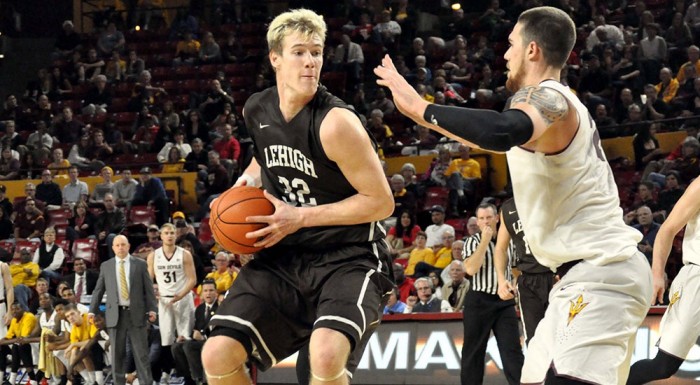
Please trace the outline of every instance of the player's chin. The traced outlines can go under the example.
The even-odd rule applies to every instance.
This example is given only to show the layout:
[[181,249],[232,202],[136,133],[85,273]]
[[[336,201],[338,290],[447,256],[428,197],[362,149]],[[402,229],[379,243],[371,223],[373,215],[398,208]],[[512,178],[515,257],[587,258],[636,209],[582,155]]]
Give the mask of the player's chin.
[[506,89],[512,93],[514,93],[518,91],[519,89],[519,87],[515,79],[509,76],[506,81]]

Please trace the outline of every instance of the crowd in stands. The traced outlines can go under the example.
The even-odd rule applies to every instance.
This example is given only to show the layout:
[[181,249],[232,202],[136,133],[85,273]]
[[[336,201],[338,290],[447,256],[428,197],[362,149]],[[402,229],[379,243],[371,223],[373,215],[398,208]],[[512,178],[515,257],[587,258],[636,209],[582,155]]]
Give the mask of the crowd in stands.
[[[241,107],[249,95],[270,86],[274,77],[265,53],[264,21],[253,21],[245,10],[220,9],[208,19],[194,6],[180,10],[168,26],[135,29],[134,21],[150,17],[101,14],[95,33],[77,34],[71,21],[64,22],[48,67],[42,68],[25,89],[8,95],[0,112],[0,177],[1,181],[41,179],[41,183],[25,183],[25,196],[10,202],[0,184],[0,238],[14,289],[5,294],[12,323],[0,349],[13,356],[10,382],[14,384],[19,368],[37,365],[37,353],[52,352],[56,358],[37,375],[28,369],[30,381],[69,379],[102,385],[103,354],[109,347],[100,316],[93,326],[84,317],[100,261],[113,257],[111,241],[118,233],[141,237],[131,254],[143,258],[160,246],[159,225],[176,223],[178,243],[194,255],[201,303],[195,329],[171,352],[179,374],[185,373],[188,385],[204,381],[200,365],[193,363],[184,340],[202,342],[207,332],[206,321],[248,257],[228,255],[204,236],[209,203],[231,185],[252,155]],[[464,240],[480,231],[473,210],[485,198],[499,202],[506,194],[489,199],[488,169],[472,156],[468,147],[449,141],[424,127],[414,126],[398,112],[386,90],[375,87],[372,69],[386,52],[423,98],[436,103],[475,108],[503,109],[508,100],[503,54],[508,47],[506,36],[521,11],[537,5],[554,5],[569,13],[576,22],[579,39],[560,80],[575,91],[588,108],[602,138],[632,136],[634,159],[611,159],[627,223],[645,234],[639,248],[650,259],[657,230],[690,181],[700,174],[700,119],[700,0],[601,1],[492,0],[486,8],[472,15],[435,5],[437,1],[393,0],[379,10],[357,0],[326,18],[329,28],[321,83],[353,106],[378,143],[380,156],[434,156],[428,170],[419,173],[413,163],[406,162],[399,173],[386,176],[395,197],[395,210],[387,225],[397,284],[384,313],[460,311],[469,278],[462,265]],[[201,210],[194,213],[175,212],[158,173],[197,172],[196,194]],[[151,364],[158,378],[173,368],[170,352],[159,348],[159,333],[153,332]],[[685,130],[687,137],[669,154],[660,149],[657,132]],[[417,32],[419,11],[438,15],[440,31]],[[680,266],[680,243],[674,248],[668,272],[671,279]],[[103,180],[90,191],[81,177],[98,174]],[[148,212],[149,222],[134,221],[139,209]],[[67,184],[61,189],[54,178],[67,178]]]

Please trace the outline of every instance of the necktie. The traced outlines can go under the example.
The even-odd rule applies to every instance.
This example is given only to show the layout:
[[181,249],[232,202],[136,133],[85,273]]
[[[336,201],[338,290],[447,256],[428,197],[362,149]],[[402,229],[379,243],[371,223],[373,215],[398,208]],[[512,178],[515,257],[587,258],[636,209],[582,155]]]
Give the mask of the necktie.
[[81,276],[79,277],[78,286],[75,293],[76,293],[76,297],[79,303],[80,301],[81,303],[81,299],[83,291],[83,276]]
[[210,307],[209,305],[205,305],[205,317],[206,323],[208,323],[210,316],[210,311],[211,313]]
[[120,294],[123,300],[128,300],[129,298],[129,290],[124,266],[125,262],[123,259],[121,262],[120,260]]

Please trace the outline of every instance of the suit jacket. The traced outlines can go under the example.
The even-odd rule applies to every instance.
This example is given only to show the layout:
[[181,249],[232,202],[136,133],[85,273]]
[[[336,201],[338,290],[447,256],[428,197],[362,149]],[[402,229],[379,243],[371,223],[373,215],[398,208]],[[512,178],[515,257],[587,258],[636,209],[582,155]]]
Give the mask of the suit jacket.
[[[453,306],[453,311],[457,312],[461,312],[464,306],[464,299],[467,292],[470,286],[469,282],[465,277],[457,289],[457,302],[455,306]],[[451,283],[443,286],[442,291],[442,295],[443,299],[449,301],[449,297],[455,291]]]
[[[90,270],[85,270],[84,277],[86,285],[86,290],[85,294],[91,295],[95,289],[98,279],[99,275],[95,272]],[[72,289],[75,287],[77,276],[75,273],[62,277],[61,281],[64,281],[70,285],[68,286]]]
[[[147,327],[148,311],[157,312],[157,304],[151,278],[148,272],[146,262],[136,257],[132,256],[130,260],[129,279],[130,283],[129,287],[131,322],[133,327]],[[119,287],[117,281],[116,271],[117,267],[116,262],[117,256],[102,263],[98,280],[94,290],[90,308],[91,314],[97,312],[103,296],[106,292],[106,327],[111,328],[116,328],[119,320]]]
[[212,306],[208,318],[205,312],[206,303],[202,302],[195,310],[195,315],[194,330],[200,331],[203,335],[208,336],[209,332],[208,324],[210,319],[216,312],[218,308],[218,301],[215,301]]

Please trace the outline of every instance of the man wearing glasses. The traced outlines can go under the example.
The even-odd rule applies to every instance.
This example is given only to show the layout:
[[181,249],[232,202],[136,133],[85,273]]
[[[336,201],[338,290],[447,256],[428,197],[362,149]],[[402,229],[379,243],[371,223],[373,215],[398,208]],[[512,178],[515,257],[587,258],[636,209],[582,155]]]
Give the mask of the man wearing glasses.
[[422,277],[415,280],[414,287],[416,288],[417,296],[409,296],[406,302],[407,308],[406,312],[418,313],[431,312],[441,312],[441,302],[437,297],[433,297],[433,284],[429,278]]

